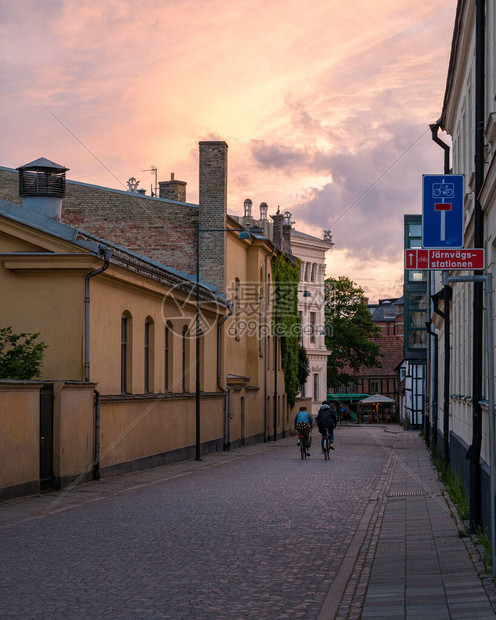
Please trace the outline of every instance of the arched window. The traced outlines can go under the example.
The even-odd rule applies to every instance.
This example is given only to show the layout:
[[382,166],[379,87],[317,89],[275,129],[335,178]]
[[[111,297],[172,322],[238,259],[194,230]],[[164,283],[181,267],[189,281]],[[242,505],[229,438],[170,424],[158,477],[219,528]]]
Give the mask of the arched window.
[[152,393],[154,389],[154,323],[152,317],[147,317],[144,328],[144,393]]
[[264,270],[260,269],[260,274],[258,292],[258,352],[260,357],[264,356],[263,355],[263,346],[265,329],[264,322],[264,306],[263,283],[263,271]]
[[189,374],[189,362],[188,330],[188,326],[184,325],[182,332],[182,391],[185,392],[189,391],[189,380],[188,382]]
[[131,373],[132,347],[132,319],[131,314],[126,310],[121,316],[121,393],[132,393],[131,383],[132,371]]
[[240,340],[240,324],[239,326],[240,320],[240,282],[239,278],[235,278],[234,302],[234,312],[235,332],[235,336],[236,340]]
[[170,322],[168,322],[165,327],[164,340],[164,393],[170,390],[172,386],[173,352],[173,331],[172,326]]

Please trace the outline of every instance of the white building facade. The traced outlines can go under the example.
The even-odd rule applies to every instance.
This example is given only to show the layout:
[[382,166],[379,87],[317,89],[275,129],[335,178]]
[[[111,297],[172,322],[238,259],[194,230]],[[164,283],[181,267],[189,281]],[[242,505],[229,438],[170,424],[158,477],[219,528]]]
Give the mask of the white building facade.
[[[438,123],[452,138],[451,160],[453,173],[465,175],[465,205],[464,248],[485,247],[485,273],[496,274],[496,4],[492,1],[478,3],[474,0],[459,0],[458,5],[442,116]],[[451,344],[449,390],[449,454],[451,466],[462,474],[471,499],[471,523],[472,518],[486,526],[488,517],[488,466],[489,460],[487,386],[495,378],[487,376],[485,337],[488,325],[485,313],[474,319],[474,283],[451,283],[450,332]],[[438,429],[443,434],[443,406],[444,322],[437,317],[433,317],[439,335],[439,380],[438,384],[439,404]],[[482,368],[480,380],[473,376],[474,329],[479,329],[474,323],[483,324],[481,360]],[[479,466],[477,439],[479,420],[481,420],[482,436],[480,451],[480,472],[474,474]],[[479,22],[483,28],[476,28],[478,6],[485,14]],[[471,272],[450,272],[450,276],[471,274]],[[474,445],[477,459],[467,460],[467,455],[473,454]],[[441,290],[441,284],[437,273],[436,290]],[[494,330],[493,320],[489,320],[489,328]],[[472,506],[474,496],[479,506]],[[477,137],[479,127],[484,135]],[[440,169],[443,156],[440,150]]]
[[298,310],[300,315],[302,328],[302,343],[308,355],[310,373],[301,396],[312,397],[312,414],[316,415],[323,401],[327,395],[327,358],[330,352],[326,349],[325,338],[325,311],[324,296],[325,262],[326,252],[334,246],[329,236],[321,239],[292,229],[291,234],[291,246],[292,254],[301,260],[300,286]]

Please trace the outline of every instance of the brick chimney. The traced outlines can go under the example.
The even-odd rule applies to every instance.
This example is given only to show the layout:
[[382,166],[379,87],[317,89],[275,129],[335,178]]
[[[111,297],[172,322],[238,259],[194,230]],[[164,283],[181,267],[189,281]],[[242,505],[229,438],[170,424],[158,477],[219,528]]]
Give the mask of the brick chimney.
[[171,173],[171,177],[170,181],[163,181],[159,182],[159,197],[170,200],[180,202],[186,202],[186,182],[180,181],[174,179],[174,173]]
[[276,247],[281,250],[283,249],[283,224],[284,216],[280,212],[279,206],[277,212],[277,214],[269,216],[273,219],[273,242]]
[[203,280],[216,287],[219,293],[225,293],[226,251],[226,231],[205,232],[205,229],[225,229],[227,213],[227,156],[228,144],[223,141],[201,141],[199,145],[199,223],[200,230],[199,243],[200,276]]

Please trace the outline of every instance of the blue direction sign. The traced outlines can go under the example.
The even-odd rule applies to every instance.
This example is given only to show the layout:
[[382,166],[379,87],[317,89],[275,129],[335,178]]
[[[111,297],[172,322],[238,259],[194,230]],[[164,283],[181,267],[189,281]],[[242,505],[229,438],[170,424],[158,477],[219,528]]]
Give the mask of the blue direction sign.
[[463,248],[464,210],[464,175],[423,175],[423,207],[422,230],[422,248]]

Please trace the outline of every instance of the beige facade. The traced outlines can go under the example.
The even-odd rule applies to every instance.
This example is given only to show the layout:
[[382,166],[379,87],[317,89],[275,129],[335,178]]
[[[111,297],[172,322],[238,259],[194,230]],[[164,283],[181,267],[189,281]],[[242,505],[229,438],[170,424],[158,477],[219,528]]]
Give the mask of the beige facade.
[[258,220],[252,212],[252,199],[246,199],[244,205],[244,217],[236,217],[236,220],[246,226],[258,228],[263,235],[272,240],[277,245],[279,236],[280,246],[293,256],[301,261],[298,309],[301,321],[301,340],[308,356],[310,373],[301,394],[302,398],[311,399],[311,411],[315,416],[327,394],[327,358],[329,354],[325,342],[325,309],[324,300],[325,260],[327,251],[333,247],[332,237],[326,231],[323,238],[318,238],[294,229],[291,220],[291,213],[287,211],[282,214],[269,215],[273,221],[269,221],[268,206],[265,202],[261,203]]
[[[20,385],[8,381],[0,390],[0,411],[9,411],[9,434],[0,457],[0,496],[7,497],[33,489],[40,480],[40,385],[53,385],[52,482],[63,485],[119,470],[129,470],[193,457],[197,448],[196,421],[200,420],[200,451],[219,450],[279,437],[292,430],[293,414],[287,403],[281,366],[274,368],[274,347],[281,347],[263,327],[270,324],[272,308],[268,287],[271,280],[270,258],[275,254],[273,243],[263,238],[238,239],[238,232],[219,232],[219,243],[225,243],[226,253],[224,282],[208,283],[199,261],[200,357],[200,408],[196,408],[196,274],[182,273],[119,245],[93,236],[89,219],[86,233],[19,205],[0,199],[0,284],[4,301],[0,307],[0,326],[11,326],[15,332],[40,332],[40,339],[48,345],[39,382]],[[23,435],[29,435],[25,450],[15,450]],[[226,229],[239,229],[239,224],[226,216]],[[112,256],[106,261],[102,252],[102,243]],[[89,292],[85,304],[85,282]],[[104,266],[103,272],[88,276]]]

